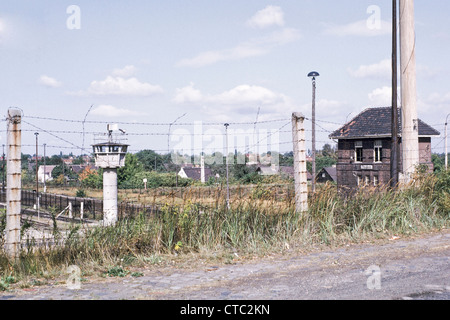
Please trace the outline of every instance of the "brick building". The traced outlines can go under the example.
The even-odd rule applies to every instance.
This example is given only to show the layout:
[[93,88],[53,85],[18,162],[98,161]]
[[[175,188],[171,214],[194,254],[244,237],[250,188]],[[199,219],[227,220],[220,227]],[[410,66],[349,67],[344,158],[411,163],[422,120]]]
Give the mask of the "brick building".
[[[389,184],[390,176],[391,138],[391,107],[384,108],[370,108],[365,110],[345,125],[331,134],[329,138],[338,140],[338,162],[336,166],[337,176],[337,183],[339,188],[348,188],[352,189],[364,185],[370,185],[375,186]],[[431,138],[435,136],[440,136],[439,132],[419,119],[418,121],[419,143],[419,157],[420,164],[427,165],[431,172],[433,169],[433,164],[431,160]],[[399,172],[402,172],[401,155],[401,109],[399,109],[399,135],[400,139],[399,154]]]

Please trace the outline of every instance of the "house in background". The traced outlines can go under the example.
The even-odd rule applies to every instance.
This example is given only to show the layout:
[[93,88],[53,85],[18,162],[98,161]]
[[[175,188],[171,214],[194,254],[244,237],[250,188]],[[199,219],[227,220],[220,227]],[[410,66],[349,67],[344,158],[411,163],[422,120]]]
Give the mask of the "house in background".
[[326,167],[322,168],[316,176],[316,182],[319,183],[333,182],[337,183],[337,173],[336,166],[332,166],[334,167]]
[[[355,188],[359,186],[368,185],[376,186],[389,184],[390,178],[391,134],[391,107],[383,108],[370,108],[363,111],[353,119],[342,127],[331,134],[329,138],[338,140],[338,162],[336,166],[336,171],[337,183],[339,188]],[[421,165],[426,165],[431,173],[433,169],[433,164],[431,158],[431,138],[441,134],[429,125],[418,119],[417,123],[419,136],[418,140],[419,150],[419,160]],[[400,142],[399,149],[399,172],[402,172],[401,153],[401,109],[398,109],[399,137]]]
[[58,166],[54,165],[47,165],[45,166],[45,170],[44,172],[44,167],[42,164],[38,169],[38,180],[43,183],[45,178],[45,182],[53,180],[52,175],[53,169]]
[[[199,167],[182,167],[178,173],[178,175],[182,178],[187,178],[192,179],[197,181],[201,181],[201,170],[203,170]],[[212,172],[211,168],[204,168],[205,172],[205,182],[207,182],[210,178],[211,177],[215,177]]]

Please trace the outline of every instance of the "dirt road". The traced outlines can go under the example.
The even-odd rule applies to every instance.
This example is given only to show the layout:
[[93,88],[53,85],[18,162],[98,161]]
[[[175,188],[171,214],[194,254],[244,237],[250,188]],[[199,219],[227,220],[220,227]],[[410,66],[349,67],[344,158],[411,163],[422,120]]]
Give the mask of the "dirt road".
[[352,245],[333,250],[285,256],[277,256],[252,262],[218,266],[209,265],[190,269],[166,268],[162,270],[148,270],[140,277],[109,278],[98,281],[81,282],[79,289],[69,288],[66,283],[15,290],[0,293],[0,300],[115,300],[120,299],[139,300],[282,300],[381,299],[435,299],[450,300],[450,229],[439,233],[406,240],[400,239],[374,244]]

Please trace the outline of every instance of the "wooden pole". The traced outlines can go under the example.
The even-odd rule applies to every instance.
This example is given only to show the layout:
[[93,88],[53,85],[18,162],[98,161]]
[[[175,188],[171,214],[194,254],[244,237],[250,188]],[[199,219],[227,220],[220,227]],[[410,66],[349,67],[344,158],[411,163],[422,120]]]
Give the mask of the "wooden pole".
[[416,64],[415,49],[416,45],[414,15],[414,0],[399,0],[400,6],[400,40],[401,62],[401,85],[402,107],[402,130],[401,134],[402,156],[402,168],[403,175],[402,180],[405,184],[411,182],[419,161],[418,128],[416,85]]
[[398,96],[397,91],[397,79],[398,75],[397,58],[397,0],[393,0],[393,11],[392,34],[392,96],[391,131],[392,135],[391,142],[390,174],[391,181],[390,184],[391,188],[397,187],[399,175],[398,174],[398,111],[397,100]]

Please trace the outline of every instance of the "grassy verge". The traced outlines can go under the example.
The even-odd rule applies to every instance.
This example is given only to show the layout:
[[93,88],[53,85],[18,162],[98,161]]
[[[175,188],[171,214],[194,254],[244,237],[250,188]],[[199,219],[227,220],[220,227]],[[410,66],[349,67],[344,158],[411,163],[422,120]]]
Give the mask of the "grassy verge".
[[[1,250],[0,255],[0,290],[7,290],[11,284],[18,283],[22,286],[35,285],[63,275],[70,265],[80,266],[84,276],[96,274],[117,274],[111,271],[123,270],[125,276],[127,266],[159,265],[176,256],[180,259],[220,259],[224,262],[232,261],[234,257],[254,256],[317,244],[331,245],[390,237],[394,235],[408,235],[442,229],[449,227],[450,203],[450,170],[437,176],[420,177],[415,184],[399,191],[363,189],[348,197],[340,196],[334,186],[326,184],[314,198],[309,198],[309,210],[305,213],[296,213],[291,200],[280,201],[266,193],[255,193],[233,202],[229,211],[225,206],[223,198],[213,206],[207,206],[187,200],[180,204],[166,204],[158,216],[150,217],[142,215],[120,221],[115,227],[84,229],[81,234],[79,227],[73,226],[62,246],[51,245],[24,249],[18,261],[11,261]],[[0,220],[0,231],[4,230],[4,213]]]

